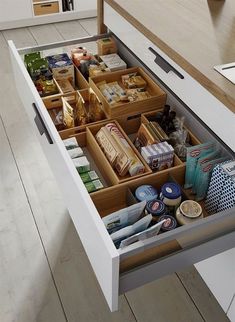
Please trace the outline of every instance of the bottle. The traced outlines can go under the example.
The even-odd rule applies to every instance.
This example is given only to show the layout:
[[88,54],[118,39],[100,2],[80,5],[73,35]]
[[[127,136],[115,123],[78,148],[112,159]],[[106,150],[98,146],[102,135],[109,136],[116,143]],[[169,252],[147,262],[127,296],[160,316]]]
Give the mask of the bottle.
[[45,95],[52,95],[58,93],[58,90],[56,85],[53,79],[52,73],[48,70],[45,74],[44,72],[45,81],[44,79],[43,81],[45,85]]

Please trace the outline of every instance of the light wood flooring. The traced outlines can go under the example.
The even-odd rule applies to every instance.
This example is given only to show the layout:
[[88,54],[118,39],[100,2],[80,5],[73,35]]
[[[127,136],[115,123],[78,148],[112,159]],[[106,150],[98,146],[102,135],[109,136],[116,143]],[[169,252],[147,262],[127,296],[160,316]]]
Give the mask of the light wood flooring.
[[110,313],[98,285],[85,253],[64,204],[52,173],[29,123],[15,88],[6,40],[12,39],[18,47],[22,47],[59,41],[65,39],[81,37],[96,33],[96,19],[58,23],[4,31],[0,32],[0,194],[0,322],[55,322],[69,321],[74,322],[179,322],[224,322],[228,320],[217,302],[193,267],[162,279],[128,293],[120,297],[120,308],[118,312]]

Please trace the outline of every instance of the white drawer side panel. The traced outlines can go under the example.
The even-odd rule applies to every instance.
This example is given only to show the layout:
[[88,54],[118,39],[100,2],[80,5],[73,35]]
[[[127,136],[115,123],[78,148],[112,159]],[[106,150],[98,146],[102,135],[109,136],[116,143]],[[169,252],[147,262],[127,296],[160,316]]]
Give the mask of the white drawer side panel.
[[[35,127],[37,135],[60,188],[71,217],[82,242],[102,290],[112,311],[117,310],[118,306],[118,292],[119,270],[119,256],[116,249],[113,244],[86,189],[75,168],[46,109],[13,43],[9,42],[12,63],[16,85],[20,97],[32,124]],[[35,113],[32,107],[32,103],[36,103],[42,118],[53,141],[53,144],[49,144],[44,134],[40,135],[34,123]]]

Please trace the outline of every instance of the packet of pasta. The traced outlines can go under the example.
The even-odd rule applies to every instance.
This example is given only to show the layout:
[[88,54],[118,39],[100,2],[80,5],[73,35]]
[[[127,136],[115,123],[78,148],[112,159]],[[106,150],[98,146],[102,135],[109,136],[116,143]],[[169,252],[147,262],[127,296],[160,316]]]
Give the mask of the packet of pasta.
[[70,128],[74,127],[74,120],[73,109],[69,103],[68,103],[64,97],[62,97],[63,111],[63,122],[66,128]]

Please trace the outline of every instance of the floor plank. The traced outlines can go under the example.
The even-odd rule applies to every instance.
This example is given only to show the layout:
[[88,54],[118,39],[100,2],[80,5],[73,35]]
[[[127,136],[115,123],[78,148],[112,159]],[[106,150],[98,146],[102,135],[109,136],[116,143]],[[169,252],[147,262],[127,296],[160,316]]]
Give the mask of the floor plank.
[[126,294],[129,304],[130,304],[138,322],[150,322],[154,321],[161,322],[202,322],[204,321],[202,317],[188,295],[175,275],[171,275],[137,289]]
[[79,22],[84,29],[91,35],[96,35],[97,33],[97,19],[95,18],[88,18],[90,19],[85,19],[79,20]]
[[57,23],[54,24],[59,33],[61,34],[64,39],[75,39],[85,37],[89,35],[89,33],[80,25],[78,21],[74,20],[74,21],[67,22],[63,22]]
[[[194,267],[193,266],[188,269],[177,273],[177,275],[180,280],[182,284],[190,295],[195,304],[199,309],[205,321],[210,322],[229,322],[229,319],[225,315],[223,310],[217,302],[215,298],[211,292],[206,286],[203,280]],[[203,293],[202,291],[203,288]]]
[[16,321],[20,322],[31,321],[41,321],[45,322],[58,321],[66,321],[56,292],[48,265],[26,196],[3,128],[1,120],[0,122],[0,146],[1,150],[0,167],[0,252],[0,272],[1,276],[0,281],[0,321],[8,322]]
[[54,24],[46,24],[48,25],[35,26],[29,27],[29,30],[35,39],[36,40],[42,45],[44,44],[48,44],[54,42],[58,42],[63,40],[63,38],[56,28]]
[[2,31],[3,35],[6,40],[13,40],[17,48],[22,48],[35,45],[36,43],[36,42],[33,36],[30,32],[28,28],[18,28],[20,29],[16,29],[6,30]]

